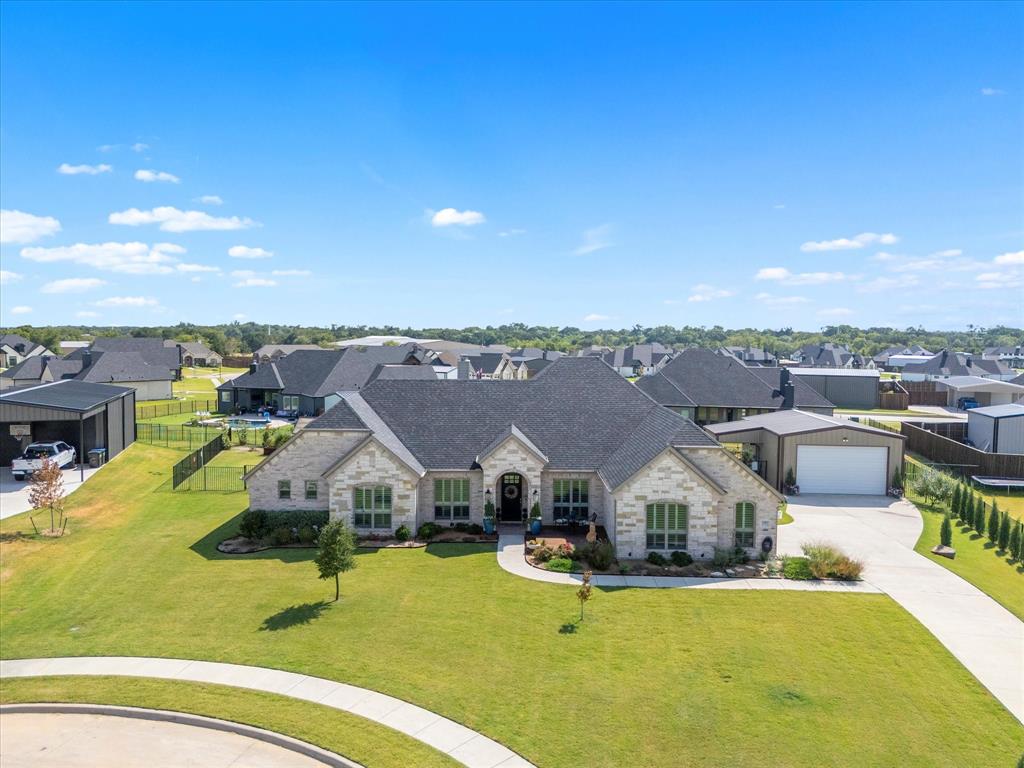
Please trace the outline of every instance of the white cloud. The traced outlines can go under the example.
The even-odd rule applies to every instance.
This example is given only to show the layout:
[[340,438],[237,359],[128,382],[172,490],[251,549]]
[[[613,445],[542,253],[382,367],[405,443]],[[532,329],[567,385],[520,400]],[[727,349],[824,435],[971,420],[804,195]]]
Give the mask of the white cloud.
[[238,321],[245,320],[248,316],[242,313],[237,313],[232,316],[234,320],[240,320]]
[[782,210],[786,208],[786,204],[775,204],[774,206],[773,204],[773,209],[778,210]]
[[799,249],[804,252],[816,252],[857,249],[873,244],[892,245],[900,239],[892,233],[880,234],[867,232],[856,235],[851,238],[842,238],[824,241],[809,241],[802,244]]
[[251,270],[235,270],[230,273],[232,277],[240,278],[251,277],[255,276],[257,274]]
[[238,230],[258,226],[257,222],[245,217],[215,217],[200,211],[183,211],[171,206],[163,206],[144,211],[136,208],[132,208],[124,211],[111,213],[108,218],[109,223],[136,226],[151,224],[159,224],[159,228],[164,231],[179,232],[217,230]]
[[32,307],[23,305],[22,305],[12,307],[9,311],[9,314],[14,315],[19,315],[31,313],[33,311]]
[[469,210],[459,211],[453,208],[445,208],[432,214],[431,219],[431,223],[433,227],[461,226],[472,226],[484,223],[486,220],[484,215],[477,211]]
[[1000,96],[1005,95],[1005,91],[1001,89],[992,87],[984,87],[980,89],[980,93],[984,96],[992,97],[993,96]]
[[0,243],[29,243],[46,236],[50,236],[61,231],[61,224],[56,218],[45,216],[37,216],[17,210],[5,210],[0,210]]
[[308,276],[313,273],[307,269],[282,269],[280,270],[272,270],[271,273],[274,276]]
[[260,247],[251,247],[240,245],[236,245],[228,248],[228,255],[233,258],[246,259],[258,259],[269,258],[275,255],[273,251],[266,250]]
[[68,262],[85,265],[101,270],[129,274],[168,274],[174,271],[172,265],[178,261],[173,254],[185,253],[184,247],[170,243],[156,243],[152,247],[142,242],[109,242],[98,244],[77,243],[73,245],[48,248],[40,247],[26,247],[21,250],[21,257],[40,263]]
[[693,294],[688,297],[687,301],[692,303],[712,301],[716,299],[725,298],[735,295],[734,291],[724,289],[720,289],[707,284],[698,284],[693,287]]
[[148,149],[149,149],[149,145],[141,142],[137,142],[130,146],[133,152],[139,153],[143,152]]
[[106,281],[96,278],[66,278],[46,283],[41,287],[40,292],[50,294],[77,293],[88,291],[106,285]]
[[149,183],[156,182],[180,183],[181,179],[175,175],[168,172],[158,171],[147,169],[139,169],[134,174],[134,178],[140,181]]
[[0,286],[17,282],[24,278],[22,274],[8,270],[0,270]]
[[917,276],[913,274],[903,274],[899,277],[879,277],[862,284],[857,287],[858,292],[863,293],[877,293],[901,289],[916,288],[919,284],[919,280]]
[[88,310],[82,310],[75,313],[76,317],[81,318],[95,318],[100,316],[100,313],[94,311]]
[[605,315],[596,313],[592,313],[587,315],[583,318],[583,322],[595,322],[609,320],[610,316]]
[[219,272],[219,268],[215,266],[205,265],[194,263],[177,263],[174,268],[180,272],[187,273],[206,272],[204,273]]
[[95,302],[95,306],[102,307],[155,307],[159,305],[158,300],[150,297],[132,296],[123,296],[119,297],[111,297]]
[[1024,264],[1024,250],[1020,251],[1010,252],[996,256],[993,261],[995,264],[1002,265],[1019,265]]
[[64,175],[97,175],[112,172],[112,166],[107,164],[89,165],[88,164],[72,165],[63,162],[57,169],[58,173]]
[[823,317],[846,317],[854,314],[854,310],[843,307],[837,307],[835,308],[823,309],[818,311],[816,315]]
[[522,235],[526,233],[526,230],[524,229],[513,228],[508,230],[502,231],[498,233],[498,236],[503,238],[506,237],[512,237]]
[[998,289],[1017,288],[1024,285],[1024,270],[1018,270],[1012,269],[1006,271],[986,272],[977,275],[975,279],[979,288],[988,289]]
[[572,252],[576,255],[584,255],[611,247],[615,244],[610,240],[611,229],[611,225],[607,223],[584,231],[582,235],[583,243]]
[[273,287],[277,285],[276,281],[267,278],[255,277],[247,277],[234,284],[234,287],[240,288],[255,287]]
[[222,205],[223,201],[221,197],[217,195],[203,195],[193,200],[197,202],[208,205]]
[[776,281],[786,285],[815,285],[859,279],[859,276],[848,275],[842,272],[817,272],[793,273],[782,267],[761,268],[755,275],[755,280],[764,281]]
[[778,296],[765,292],[756,294],[755,299],[763,303],[768,306],[787,306],[810,303],[810,299],[806,297],[796,295],[784,296]]

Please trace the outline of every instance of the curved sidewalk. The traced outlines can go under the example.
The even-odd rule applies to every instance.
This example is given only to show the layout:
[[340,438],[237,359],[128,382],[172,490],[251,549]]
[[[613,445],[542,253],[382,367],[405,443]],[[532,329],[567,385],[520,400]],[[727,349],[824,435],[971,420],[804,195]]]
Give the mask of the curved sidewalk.
[[288,696],[355,714],[395,730],[436,749],[469,768],[533,768],[532,764],[506,747],[460,724],[405,701],[370,690],[317,677],[260,667],[213,662],[142,657],[62,657],[55,658],[0,660],[0,679],[43,676],[86,675],[143,677],[218,684]]
[[[591,582],[594,586],[603,587],[734,589],[813,591],[819,592],[880,593],[880,589],[865,582],[811,581],[796,581],[787,579],[711,578],[686,577],[631,576],[598,574],[592,577]],[[525,559],[525,547],[521,534],[500,534],[498,544],[497,559],[501,569],[518,576],[536,581],[566,585],[578,585],[581,580],[580,574],[568,574],[551,572],[530,566]]]

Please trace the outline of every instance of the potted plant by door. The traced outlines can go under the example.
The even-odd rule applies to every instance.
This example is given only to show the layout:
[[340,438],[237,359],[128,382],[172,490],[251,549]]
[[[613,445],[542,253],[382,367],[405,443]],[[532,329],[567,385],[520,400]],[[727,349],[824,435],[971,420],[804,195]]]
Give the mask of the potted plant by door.
[[488,493],[488,498],[485,504],[483,523],[484,534],[493,535],[495,531],[495,520],[496,516],[495,511],[495,507],[489,496],[489,491]]
[[534,501],[531,510],[529,524],[530,531],[534,536],[539,535],[542,531],[542,525],[541,508],[538,501]]

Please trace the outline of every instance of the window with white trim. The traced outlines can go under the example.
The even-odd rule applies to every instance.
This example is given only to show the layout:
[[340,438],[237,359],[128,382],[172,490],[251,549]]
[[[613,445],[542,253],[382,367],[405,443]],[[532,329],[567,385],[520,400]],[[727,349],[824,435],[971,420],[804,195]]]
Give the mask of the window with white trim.
[[318,482],[315,480],[307,480],[305,483],[305,500],[316,500],[318,497]]
[[353,495],[354,525],[358,528],[391,528],[392,492],[389,486],[380,485],[369,487],[354,488]]
[[283,410],[299,410],[300,397],[296,395],[282,395],[282,406]]
[[440,478],[435,480],[434,487],[434,509],[435,519],[442,520],[468,520],[470,516],[469,489],[469,480],[465,478]]
[[553,483],[553,507],[554,519],[565,519],[584,520],[589,517],[589,481],[585,479],[555,479]]
[[735,505],[735,543],[736,547],[751,548],[754,546],[755,522],[755,505],[751,502],[740,502]]
[[228,390],[220,391],[220,401],[223,403],[230,403],[232,400],[232,392]]
[[291,499],[291,485],[290,480],[279,480],[277,485],[278,487],[278,499]]
[[659,550],[685,550],[687,546],[688,509],[686,505],[673,502],[657,502],[646,505],[646,541],[648,549]]

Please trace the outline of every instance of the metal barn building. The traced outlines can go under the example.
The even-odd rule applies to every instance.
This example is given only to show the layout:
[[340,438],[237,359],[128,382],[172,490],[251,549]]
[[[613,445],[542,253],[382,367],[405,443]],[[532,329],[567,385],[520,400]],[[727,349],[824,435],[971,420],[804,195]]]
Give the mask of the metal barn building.
[[870,410],[878,407],[880,374],[878,370],[871,369],[823,368],[809,368],[791,367],[790,372],[825,398],[834,404],[837,408]]
[[1015,454],[1024,454],[1024,404],[1005,404],[968,410],[968,423],[967,436],[971,443],[980,450],[992,453]]

